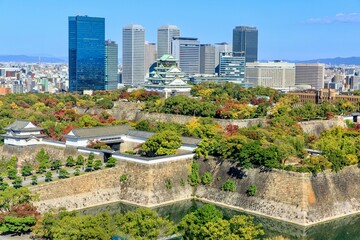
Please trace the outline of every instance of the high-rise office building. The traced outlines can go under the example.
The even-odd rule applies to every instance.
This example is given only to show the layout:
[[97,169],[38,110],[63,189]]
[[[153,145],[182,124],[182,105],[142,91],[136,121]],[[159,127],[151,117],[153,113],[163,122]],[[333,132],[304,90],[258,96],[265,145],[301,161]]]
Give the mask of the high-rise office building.
[[324,87],[325,64],[313,63],[308,63],[310,64],[302,63],[296,63],[295,66],[295,84],[299,85],[300,84],[306,84],[311,85],[312,88],[319,90]]
[[156,44],[154,43],[150,43],[146,41],[145,44],[145,75],[148,76],[149,74],[149,69],[156,61]]
[[117,89],[118,79],[118,43],[117,45],[114,41],[108,40],[105,43],[105,52],[106,50],[105,59],[105,90],[112,90]]
[[157,38],[157,54],[158,58],[160,58],[165,54],[171,54],[171,43],[174,37],[179,37],[180,35],[180,31],[177,26],[173,25],[164,25],[159,28],[158,27]]
[[214,65],[215,69],[219,64],[220,54],[222,52],[232,52],[232,46],[229,44],[225,42],[220,42],[222,43],[216,43],[214,44],[215,48],[215,67]]
[[136,86],[144,83],[145,79],[145,71],[144,73],[145,65],[145,29],[140,25],[134,24],[124,26],[123,31],[123,53],[122,62],[123,60],[122,83],[128,85]]
[[233,29],[233,47],[232,51],[235,52],[245,52],[246,63],[247,62],[256,62],[258,58],[258,31],[256,27],[242,26],[238,26]]
[[203,74],[214,74],[215,72],[215,66],[214,68],[215,62],[215,48],[213,45],[209,44],[201,44],[200,47],[200,73]]
[[197,38],[181,37],[174,37],[173,41],[172,42],[172,54],[174,58],[178,59],[179,65],[180,68],[187,74],[191,75],[200,73],[200,44]]
[[239,81],[243,81],[245,76],[245,56],[244,52],[222,52],[220,53],[219,74],[220,76],[225,77],[236,78],[238,82]]
[[104,45],[105,37],[105,19],[103,18],[83,16],[72,16],[68,18],[69,28],[69,91],[98,90],[105,90],[105,43]]
[[277,61],[273,62],[259,63],[260,62],[252,63],[246,63],[246,78],[247,82],[254,84],[255,86],[259,86],[275,88],[287,88],[295,86],[295,63],[290,63]]

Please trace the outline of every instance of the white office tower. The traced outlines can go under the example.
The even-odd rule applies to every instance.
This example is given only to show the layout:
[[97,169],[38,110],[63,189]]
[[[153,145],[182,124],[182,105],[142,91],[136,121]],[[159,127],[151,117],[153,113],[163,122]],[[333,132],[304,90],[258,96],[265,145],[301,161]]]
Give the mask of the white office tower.
[[123,31],[123,48],[122,59],[123,63],[122,82],[124,85],[137,86],[143,84],[145,80],[145,32],[144,28],[140,25],[134,24],[124,26]]
[[173,39],[173,37],[177,37],[180,36],[180,31],[177,26],[173,25],[164,25],[159,28],[158,27],[157,40],[157,54],[158,58],[160,58],[164,55],[167,54],[171,54],[171,43]]
[[325,64],[313,63],[296,63],[295,66],[295,81],[296,85],[302,85],[304,84],[311,85],[312,88],[319,90],[324,87]]
[[203,74],[215,74],[215,66],[214,68],[215,62],[215,48],[213,45],[209,44],[201,44],[200,47],[200,73]]
[[256,62],[246,63],[246,78],[247,82],[254,84],[256,86],[260,86],[280,89],[284,89],[295,86],[295,63],[290,63],[278,61],[274,62],[270,62],[262,63]]
[[174,37],[173,41],[172,42],[172,54],[175,59],[178,59],[179,67],[188,75],[192,75],[201,73],[200,72],[200,42],[196,39],[198,38],[180,37]]

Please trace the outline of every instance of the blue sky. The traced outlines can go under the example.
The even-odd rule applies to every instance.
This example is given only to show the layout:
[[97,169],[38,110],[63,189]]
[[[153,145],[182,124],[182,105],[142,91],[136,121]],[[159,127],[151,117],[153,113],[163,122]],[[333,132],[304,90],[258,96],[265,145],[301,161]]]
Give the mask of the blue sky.
[[264,60],[282,59],[299,60],[332,57],[360,56],[360,0],[229,0],[134,0],[130,1],[118,0],[0,0],[0,55],[9,54],[19,54],[63,57],[67,57],[68,16],[81,15],[104,17],[106,22],[106,37],[118,42],[121,50],[122,27],[133,22],[145,26],[146,40],[156,43],[156,32],[158,27],[164,24],[173,24],[179,26],[182,36],[189,37],[198,37],[201,43],[232,42],[232,30],[235,26],[242,25],[256,26],[259,31],[259,59]]

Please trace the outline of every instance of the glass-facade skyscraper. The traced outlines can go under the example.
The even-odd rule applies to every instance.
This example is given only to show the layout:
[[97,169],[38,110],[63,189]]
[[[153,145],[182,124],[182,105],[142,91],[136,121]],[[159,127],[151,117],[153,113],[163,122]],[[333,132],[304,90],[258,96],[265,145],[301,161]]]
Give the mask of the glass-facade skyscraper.
[[219,75],[223,77],[228,77],[236,79],[240,81],[243,81],[245,77],[245,56],[244,52],[221,52],[220,55],[219,71]]
[[145,29],[140,25],[134,24],[124,26],[123,31],[123,55],[122,59],[123,63],[122,82],[126,85],[137,86],[143,84],[145,81]]
[[105,43],[105,52],[106,50],[105,59],[105,90],[112,90],[117,89],[118,77],[118,43],[117,45],[114,41],[108,40]]
[[173,39],[173,37],[179,37],[180,35],[180,31],[178,27],[174,25],[164,25],[160,27],[159,26],[157,33],[157,54],[158,58],[160,58],[165,54],[171,54],[171,43]]
[[258,59],[258,31],[256,27],[242,26],[238,26],[233,29],[233,46],[232,51],[235,52],[245,52],[246,63],[247,62],[256,62]]
[[69,16],[69,28],[69,91],[98,90],[105,90],[105,19],[103,18],[83,16]]

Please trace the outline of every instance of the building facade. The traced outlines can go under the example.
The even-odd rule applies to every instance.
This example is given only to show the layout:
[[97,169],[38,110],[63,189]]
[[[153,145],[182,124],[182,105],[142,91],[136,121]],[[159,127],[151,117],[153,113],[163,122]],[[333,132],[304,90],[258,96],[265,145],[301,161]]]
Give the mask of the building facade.
[[200,72],[200,44],[197,38],[181,37],[174,37],[173,41],[172,42],[172,54],[174,58],[178,59],[179,66],[186,74],[190,75],[199,74]]
[[201,44],[200,47],[200,73],[203,74],[214,74],[215,72],[215,46],[214,46],[210,44]]
[[123,31],[123,53],[122,62],[123,60],[122,82],[123,84],[133,86],[137,86],[144,83],[145,77],[145,29],[140,25],[134,24],[124,26]]
[[105,43],[106,58],[105,59],[105,90],[112,90],[117,89],[118,81],[118,43],[117,45],[114,41],[108,40]]
[[324,87],[325,64],[313,63],[308,64],[302,63],[296,63],[295,66],[295,83],[296,85],[305,84],[311,85],[311,87],[317,90],[319,90]]
[[174,25],[164,25],[160,27],[159,26],[157,33],[157,57],[160,58],[165,54],[171,54],[171,44],[174,37],[179,37],[180,35],[180,31],[178,27]]
[[242,26],[238,26],[233,29],[233,44],[232,51],[235,52],[245,52],[246,62],[256,62],[258,59],[258,31],[256,27]]
[[83,16],[72,16],[68,18],[69,28],[69,91],[74,92],[74,91],[79,92],[89,89],[94,90],[105,90],[105,43],[104,45],[105,37],[105,19],[103,18]]
[[149,70],[152,65],[156,62],[156,58],[157,54],[156,53],[156,44],[154,43],[150,43],[146,41],[145,44],[145,75],[148,76],[149,76]]
[[238,80],[236,81],[243,81],[245,77],[245,53],[243,52],[221,52],[220,55],[219,72],[219,76],[224,77],[230,77],[236,79]]
[[272,62],[262,63],[256,62],[254,63],[246,63],[246,82],[252,83],[256,86],[259,86],[275,88],[287,88],[291,87],[295,85],[295,64],[291,63],[283,62]]
[[222,52],[232,52],[232,46],[229,44],[225,42],[220,42],[222,43],[216,43],[214,44],[215,50],[215,64],[214,68],[217,68],[219,64],[220,54]]

